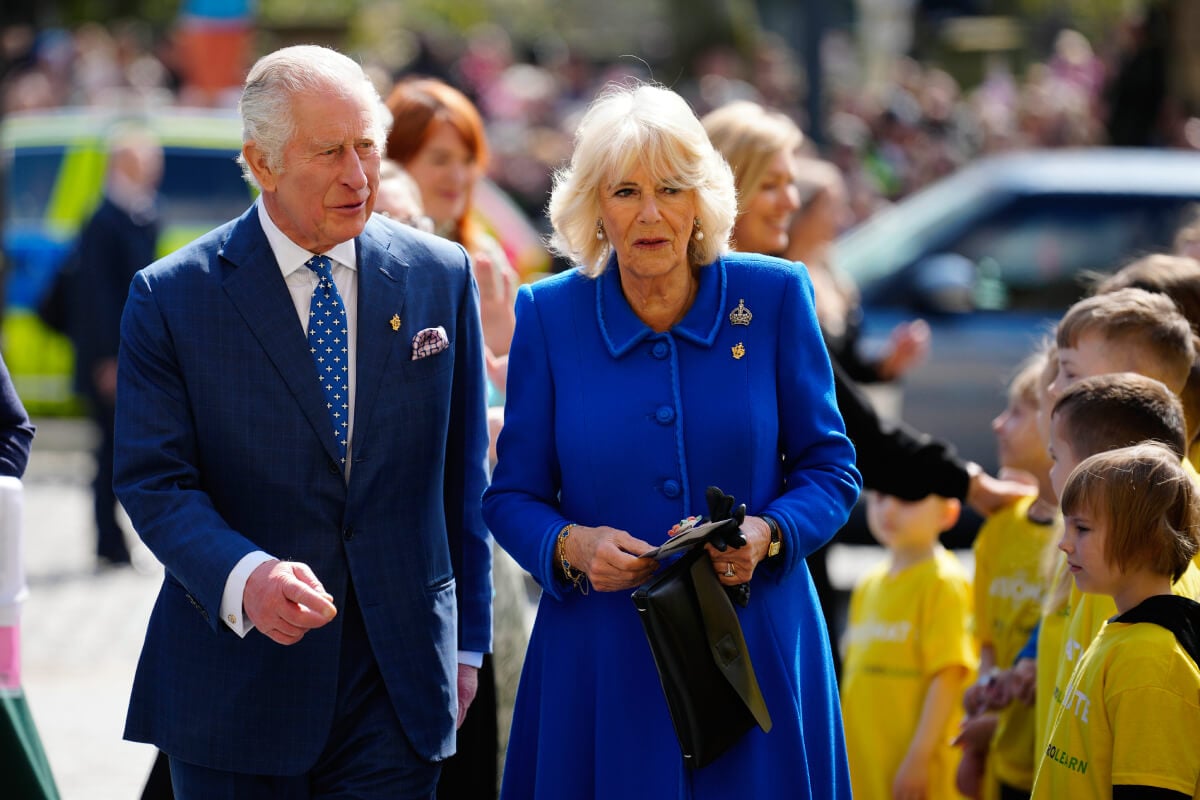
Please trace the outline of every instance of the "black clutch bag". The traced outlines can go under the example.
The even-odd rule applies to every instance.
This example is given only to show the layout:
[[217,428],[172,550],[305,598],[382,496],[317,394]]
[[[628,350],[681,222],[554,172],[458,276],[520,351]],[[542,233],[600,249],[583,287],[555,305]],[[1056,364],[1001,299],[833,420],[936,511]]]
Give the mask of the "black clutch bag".
[[773,725],[754,672],[737,614],[703,547],[697,546],[636,590],[632,596],[644,626],[685,763],[696,768],[706,766],[725,752],[756,723],[767,733]]

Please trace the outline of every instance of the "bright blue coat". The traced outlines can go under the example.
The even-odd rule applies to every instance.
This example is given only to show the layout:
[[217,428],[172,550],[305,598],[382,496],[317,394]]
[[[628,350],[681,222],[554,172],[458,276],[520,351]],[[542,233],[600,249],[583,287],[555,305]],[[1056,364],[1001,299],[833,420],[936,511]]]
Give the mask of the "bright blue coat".
[[[632,312],[621,291],[619,269],[613,262],[598,280],[573,271],[522,288],[517,301],[517,325],[510,355],[506,419],[499,443],[499,462],[484,501],[485,519],[498,540],[544,588],[521,680],[504,775],[504,799],[626,800],[684,798],[849,798],[850,790],[838,698],[826,629],[804,557],[829,540],[846,519],[862,485],[835,401],[830,364],[817,325],[810,282],[805,271],[778,259],[735,253],[701,269],[697,297],[683,321],[666,333],[654,333]],[[761,564],[754,574],[750,606],[738,612],[775,728],[767,735],[755,728],[717,762],[698,771],[684,766],[640,620],[627,591],[582,595],[557,578],[554,561],[555,537],[564,524],[609,525],[656,544],[679,518],[706,512],[704,489],[714,484],[747,504],[749,514],[768,513],[781,523],[785,562],[776,569]],[[734,325],[729,316],[740,304],[753,315],[748,325]]]

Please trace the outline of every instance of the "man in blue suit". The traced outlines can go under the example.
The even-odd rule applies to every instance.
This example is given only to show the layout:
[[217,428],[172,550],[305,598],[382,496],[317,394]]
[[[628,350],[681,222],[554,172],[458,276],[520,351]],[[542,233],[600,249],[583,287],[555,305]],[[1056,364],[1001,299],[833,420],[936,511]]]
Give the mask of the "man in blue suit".
[[115,488],[142,539],[167,569],[135,678],[125,735],[154,744],[169,755],[175,792],[182,798],[320,797],[430,798],[442,760],[453,752],[454,732],[474,694],[474,668],[491,645],[490,539],[479,514],[486,455],[484,371],[476,290],[463,248],[372,215],[388,113],[359,65],[330,49],[299,45],[268,54],[250,70],[242,96],[243,169],[262,194],[248,212],[135,275],[123,317],[118,370]]

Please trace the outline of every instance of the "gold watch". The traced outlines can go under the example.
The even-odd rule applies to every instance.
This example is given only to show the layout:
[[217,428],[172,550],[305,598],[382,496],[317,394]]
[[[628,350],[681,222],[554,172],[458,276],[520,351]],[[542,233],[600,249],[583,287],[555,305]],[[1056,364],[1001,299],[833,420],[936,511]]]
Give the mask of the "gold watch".
[[767,524],[770,530],[770,535],[771,539],[768,549],[768,558],[773,558],[779,555],[782,549],[782,538],[780,529],[778,524],[772,517],[763,515],[762,518]]

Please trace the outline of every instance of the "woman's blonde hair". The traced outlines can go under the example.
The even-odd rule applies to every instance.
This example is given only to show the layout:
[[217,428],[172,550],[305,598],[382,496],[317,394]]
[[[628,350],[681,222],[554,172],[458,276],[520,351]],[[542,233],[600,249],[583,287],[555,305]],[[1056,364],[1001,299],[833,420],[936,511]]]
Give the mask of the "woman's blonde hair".
[[687,255],[692,265],[707,265],[729,251],[729,238],[736,214],[736,196],[732,173],[727,163],[714,148],[694,112],[678,94],[661,86],[645,84],[607,86],[588,108],[576,132],[574,151],[569,165],[555,173],[548,210],[554,230],[549,247],[576,264],[591,278],[602,274],[613,249],[606,238],[596,238],[602,189],[642,165],[657,179],[675,188],[695,191],[698,227],[705,237],[690,236]]
[[726,159],[733,171],[738,199],[738,214],[744,213],[747,201],[758,191],[773,159],[783,151],[794,158],[803,142],[803,135],[798,126],[784,114],[766,108],[754,102],[742,100],[729,103],[710,112],[702,118],[702,123],[713,145]]

